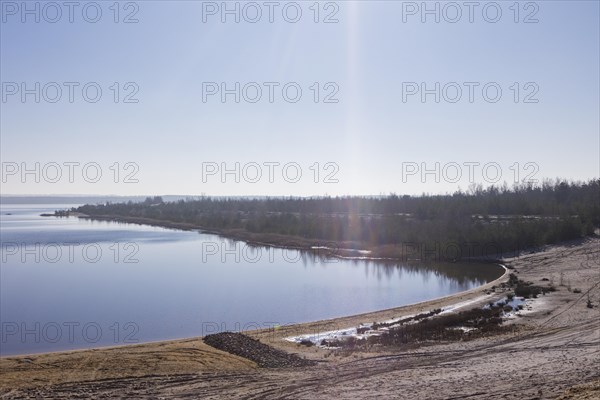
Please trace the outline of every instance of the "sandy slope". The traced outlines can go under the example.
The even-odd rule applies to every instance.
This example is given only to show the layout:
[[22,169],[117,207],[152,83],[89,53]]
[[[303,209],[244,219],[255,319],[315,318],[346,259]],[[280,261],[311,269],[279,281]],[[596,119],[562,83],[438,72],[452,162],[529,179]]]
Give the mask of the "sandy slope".
[[[567,398],[600,399],[600,239],[590,239],[582,243],[552,247],[545,251],[508,260],[520,278],[538,283],[544,278],[552,280],[559,290],[534,301],[532,310],[511,321],[517,328],[511,333],[465,342],[437,343],[419,347],[372,352],[338,353],[288,343],[281,339],[290,334],[310,333],[334,327],[340,328],[429,310],[440,306],[479,299],[481,303],[504,295],[499,291],[486,296],[491,286],[427,303],[332,321],[299,325],[273,331],[259,331],[250,334],[274,346],[322,361],[317,367],[290,369],[259,369],[251,362],[213,349],[197,339],[97,350],[0,359],[0,392],[4,398],[27,396],[53,398],[70,398],[76,395],[93,398],[121,397],[138,398],[274,398],[315,399],[324,398],[480,399],[499,398],[508,399]],[[594,308],[587,308],[588,291]],[[575,293],[568,288],[581,289],[582,293]]]

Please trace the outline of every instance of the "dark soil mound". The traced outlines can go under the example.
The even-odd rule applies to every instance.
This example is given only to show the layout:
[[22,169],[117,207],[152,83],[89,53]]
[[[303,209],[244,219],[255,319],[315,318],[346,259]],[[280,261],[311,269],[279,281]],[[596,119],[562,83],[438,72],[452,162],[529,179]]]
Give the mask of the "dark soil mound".
[[215,334],[207,335],[202,339],[205,343],[220,350],[254,361],[259,367],[268,368],[302,367],[314,365],[315,361],[306,360],[301,358],[296,355],[287,353],[283,351],[275,349],[256,340],[239,333],[224,332]]

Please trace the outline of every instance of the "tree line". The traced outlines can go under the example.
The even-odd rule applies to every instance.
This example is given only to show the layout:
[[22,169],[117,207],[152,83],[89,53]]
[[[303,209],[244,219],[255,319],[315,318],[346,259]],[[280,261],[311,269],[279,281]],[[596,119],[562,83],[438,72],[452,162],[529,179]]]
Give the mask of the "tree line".
[[241,230],[256,234],[273,234],[340,243],[348,242],[360,247],[391,247],[409,243],[415,243],[432,246],[439,245],[475,243],[495,243],[503,252],[550,244],[591,235],[600,225],[600,178],[583,182],[571,182],[562,180],[546,181],[540,184],[523,183],[507,186],[483,188],[474,184],[467,192],[458,191],[452,194],[411,196],[391,194],[387,196],[364,197],[355,196],[298,198],[213,198],[209,197],[165,203],[161,197],[147,198],[144,202],[110,203],[83,206],[73,210],[92,216],[132,217],[179,223],[188,223],[201,228],[216,230]]

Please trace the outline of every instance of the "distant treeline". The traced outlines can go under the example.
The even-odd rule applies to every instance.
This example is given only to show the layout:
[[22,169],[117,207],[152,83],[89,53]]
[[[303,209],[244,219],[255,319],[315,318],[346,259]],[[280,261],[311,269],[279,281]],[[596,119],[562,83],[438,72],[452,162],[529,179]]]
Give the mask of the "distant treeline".
[[178,223],[188,223],[198,227],[219,231],[240,230],[255,234],[275,234],[326,242],[351,243],[362,248],[379,248],[378,255],[384,255],[387,248],[392,254],[399,245],[414,244],[428,248],[443,247],[478,248],[473,256],[481,255],[486,244],[503,252],[544,245],[591,235],[600,224],[600,178],[585,182],[547,181],[541,184],[517,184],[510,188],[506,186],[484,188],[475,185],[469,191],[443,195],[360,197],[282,198],[252,199],[235,198],[229,199],[207,197],[191,201],[164,202],[160,197],[148,198],[142,203],[126,203],[82,206],[74,210],[92,216],[104,216],[148,219]]

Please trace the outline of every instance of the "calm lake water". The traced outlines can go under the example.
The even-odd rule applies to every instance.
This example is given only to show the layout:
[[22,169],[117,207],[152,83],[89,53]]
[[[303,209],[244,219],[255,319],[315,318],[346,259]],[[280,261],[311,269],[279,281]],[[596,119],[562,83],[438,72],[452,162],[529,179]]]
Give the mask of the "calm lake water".
[[0,321],[2,326],[0,356],[127,344],[198,336],[220,330],[242,330],[318,320],[379,310],[422,301],[470,289],[498,277],[502,272],[500,267],[482,264],[408,265],[351,260],[329,259],[300,251],[268,248],[257,248],[211,235],[129,224],[87,221],[76,218],[41,217],[40,214],[77,205],[5,205],[1,207]]

